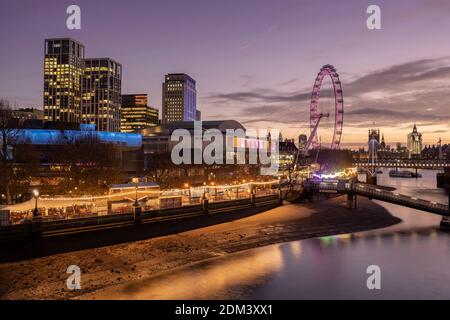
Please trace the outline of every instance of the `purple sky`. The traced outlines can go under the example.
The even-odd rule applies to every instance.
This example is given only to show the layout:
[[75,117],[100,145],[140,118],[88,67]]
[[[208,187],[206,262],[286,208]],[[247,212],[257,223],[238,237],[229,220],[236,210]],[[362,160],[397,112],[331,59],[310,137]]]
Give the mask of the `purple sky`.
[[[285,137],[293,137],[306,130],[309,114],[309,96],[317,71],[325,64],[333,64],[338,70],[343,84],[346,112],[343,142],[350,144],[367,141],[367,129],[375,125],[384,131],[388,143],[405,142],[413,123],[417,123],[426,143],[436,143],[439,137],[450,143],[449,126],[450,110],[450,0],[371,1],[359,0],[322,1],[318,0],[192,0],[154,1],[150,0],[36,1],[1,1],[0,8],[0,95],[21,105],[42,107],[43,39],[53,37],[72,37],[85,44],[87,57],[108,56],[123,64],[122,93],[148,93],[152,106],[161,107],[161,84],[164,74],[172,72],[186,72],[197,80],[198,104],[204,119],[222,119],[233,118],[240,121],[247,127],[281,128]],[[370,31],[366,28],[366,9],[369,4],[379,4],[382,10],[382,30]],[[71,4],[78,4],[82,11],[82,30],[66,30],[66,7]],[[319,133],[324,141],[329,140],[331,120],[325,120]],[[321,104],[325,111],[331,104],[325,98]]]

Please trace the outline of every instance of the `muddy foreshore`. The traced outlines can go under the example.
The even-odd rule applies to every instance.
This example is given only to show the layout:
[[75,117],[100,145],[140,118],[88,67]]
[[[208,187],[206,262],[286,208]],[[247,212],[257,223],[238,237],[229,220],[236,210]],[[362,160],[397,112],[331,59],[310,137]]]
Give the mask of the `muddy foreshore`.
[[[93,249],[89,249],[16,262],[0,264],[0,299],[60,299],[83,298],[107,287],[148,278],[172,269],[230,253],[272,244],[315,237],[363,231],[390,226],[401,222],[381,206],[365,198],[358,198],[358,209],[346,209],[346,198],[340,197],[329,200],[305,204],[290,204],[248,217],[233,221],[161,237]],[[66,280],[69,276],[66,271],[69,265],[78,265],[81,270],[81,290],[71,291],[66,288]]]

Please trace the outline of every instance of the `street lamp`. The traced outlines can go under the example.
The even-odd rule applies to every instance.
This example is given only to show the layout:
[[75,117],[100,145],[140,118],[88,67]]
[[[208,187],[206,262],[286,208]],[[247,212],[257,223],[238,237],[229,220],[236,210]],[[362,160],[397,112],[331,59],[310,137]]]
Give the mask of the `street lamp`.
[[206,198],[207,192],[207,187],[206,189],[207,183],[205,182],[203,182],[203,187],[204,185],[203,190],[203,198]]
[[213,186],[214,188],[214,198],[216,202],[217,200],[217,187],[215,187],[215,183],[216,182],[211,182],[211,186]]
[[133,178],[132,181],[135,185],[135,198],[134,207],[138,207],[139,206],[138,201],[138,191],[139,179],[137,178]]
[[189,204],[191,204],[191,189],[189,184],[187,183],[185,183],[184,186],[187,190],[188,189],[189,200]]
[[138,201],[138,187],[136,184],[135,189],[135,201],[134,206],[137,207],[139,206]]
[[35,198],[35,207],[33,213],[33,217],[38,217],[39,215],[38,207],[38,203],[39,191],[36,189],[34,189],[33,192],[33,194]]

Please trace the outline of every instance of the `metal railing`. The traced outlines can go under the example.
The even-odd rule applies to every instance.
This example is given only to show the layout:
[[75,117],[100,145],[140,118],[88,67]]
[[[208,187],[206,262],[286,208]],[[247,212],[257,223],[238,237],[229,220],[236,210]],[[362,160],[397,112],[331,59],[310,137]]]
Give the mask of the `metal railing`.
[[377,167],[388,167],[411,168],[421,168],[425,169],[434,168],[446,168],[450,167],[450,160],[416,160],[404,159],[400,160],[396,159],[387,159],[375,161],[373,164],[366,159],[364,160],[354,161],[352,166],[359,167],[370,167],[373,165]]
[[[145,194],[145,192],[138,192],[139,196],[138,202],[143,211],[154,211],[158,210],[201,205],[204,199],[208,199],[208,203],[224,202],[245,199],[251,199],[252,195],[257,198],[261,197],[265,197],[278,194],[278,182],[257,183],[250,182],[238,185],[208,186],[181,189],[163,190],[156,195]],[[108,201],[105,200],[103,206],[83,205],[75,205],[68,207],[55,207],[51,208],[39,207],[39,211],[43,222],[50,222],[85,219],[100,217],[132,214],[134,211],[134,201],[131,201],[131,195],[128,195],[129,201],[120,205],[109,206]],[[31,223],[32,214],[32,210],[28,210],[23,212],[11,212],[11,225]],[[117,197],[117,195],[112,194],[111,197]],[[54,197],[56,203],[59,199]]]
[[450,214],[449,205],[438,203],[436,202],[396,193],[392,191],[384,190],[380,187],[375,186],[363,183],[353,183],[341,181],[332,182],[316,181],[309,181],[306,185],[310,190],[317,191],[328,192],[333,191],[337,193],[354,193],[374,199],[383,201],[395,204],[436,214],[443,216],[449,216]]
[[134,213],[120,214],[113,214],[72,219],[51,220],[47,221],[40,219],[29,223],[0,226],[0,242],[17,241],[17,240],[30,239],[37,236],[50,237],[80,233],[81,232],[93,232],[99,230],[105,230],[113,228],[131,227],[137,223],[157,223],[163,221],[172,221],[217,214],[225,214],[237,212],[252,208],[261,208],[259,210],[264,210],[280,205],[279,194],[270,195],[222,201],[185,206],[174,208],[156,209],[148,211],[142,211],[139,215],[138,221]]
[[449,216],[449,206],[444,204],[409,196],[395,193],[395,192],[383,190],[371,185],[356,183],[354,186],[354,190],[356,194],[366,196],[371,198],[396,204],[441,215],[445,216]]

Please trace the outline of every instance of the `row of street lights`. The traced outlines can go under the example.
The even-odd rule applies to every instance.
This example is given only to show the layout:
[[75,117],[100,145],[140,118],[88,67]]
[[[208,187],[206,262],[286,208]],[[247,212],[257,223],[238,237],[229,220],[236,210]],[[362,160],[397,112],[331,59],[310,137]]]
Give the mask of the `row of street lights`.
[[[38,208],[39,189],[34,189],[33,191],[33,195],[35,199],[35,207],[33,211],[33,217],[40,217],[40,214]],[[138,180],[133,179],[133,183],[135,184],[135,196],[134,207],[139,207],[138,192],[139,184]],[[207,189],[208,185],[205,181],[203,184],[203,198],[207,197]],[[184,183],[184,188],[188,190],[189,194],[189,201],[191,201],[191,187],[188,183]],[[217,190],[214,182],[211,182],[211,187],[215,188],[217,193]],[[278,183],[280,189],[280,179],[279,177]],[[242,180],[243,183],[246,183],[246,180]],[[238,190],[237,193],[238,195]]]

